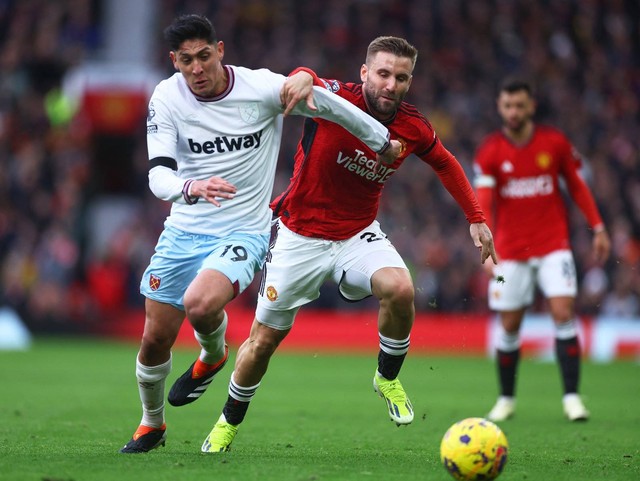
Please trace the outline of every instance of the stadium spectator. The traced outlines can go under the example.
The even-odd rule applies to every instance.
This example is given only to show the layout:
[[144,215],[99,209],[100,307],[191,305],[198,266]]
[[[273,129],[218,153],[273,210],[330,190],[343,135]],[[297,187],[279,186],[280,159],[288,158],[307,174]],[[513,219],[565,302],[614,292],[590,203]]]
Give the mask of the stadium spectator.
[[186,316],[202,349],[199,357],[173,385],[168,397],[170,404],[181,405],[194,401],[227,361],[228,351],[225,341],[227,322],[225,306],[247,287],[262,267],[268,246],[271,215],[269,204],[282,132],[282,116],[289,113],[332,120],[342,125],[375,151],[380,162],[392,163],[400,153],[400,141],[390,140],[387,128],[347,102],[320,88],[313,89],[303,81],[310,77],[309,72],[301,72],[288,78],[265,69],[253,70],[223,63],[225,49],[209,20],[203,15],[189,14],[177,16],[164,31],[176,73],[158,84],[149,103],[147,126],[150,189],[160,199],[173,203],[150,263],[142,277],[139,290],[145,297],[145,325],[135,370],[143,412],[139,426],[120,453],[145,453],[165,443],[166,432],[163,385],[171,370],[171,350]]
[[490,277],[488,298],[490,308],[498,313],[501,325],[497,340],[496,358],[501,395],[487,417],[493,421],[505,421],[515,412],[515,385],[520,356],[520,330],[526,311],[534,302],[537,287],[548,301],[551,316],[555,324],[555,347],[564,389],[563,405],[565,414],[571,421],[585,420],[590,416],[578,394],[580,363],[580,350],[574,302],[578,292],[576,270],[570,244],[569,231],[562,189],[563,183],[593,230],[593,257],[596,262],[604,263],[609,256],[611,245],[610,238],[588,187],[578,173],[582,159],[565,135],[557,129],[534,122],[535,100],[531,85],[524,80],[508,79],[501,86],[497,100],[497,108],[503,123],[502,129],[489,135],[478,148],[475,163],[477,174],[475,182],[479,200],[496,237],[496,249],[500,259],[500,265],[492,266],[490,261],[485,264]]
[[88,302],[71,302],[77,291],[75,287],[81,278],[82,254],[81,211],[89,160],[82,130],[71,124],[54,122],[45,107],[47,95],[59,85],[65,70],[80,62],[96,49],[99,30],[92,14],[84,17],[84,35],[67,35],[72,24],[76,24],[72,10],[91,13],[91,1],[83,0],[70,3],[33,0],[26,2],[4,2],[0,16],[0,43],[4,52],[0,62],[0,173],[0,225],[0,263],[2,298],[19,312],[31,328],[40,332],[78,330],[81,325],[73,322],[75,315],[80,314],[85,322],[96,317]]
[[[412,105],[403,101],[410,88],[418,51],[403,38],[388,36],[373,39],[366,51],[366,59],[360,70],[361,84],[315,78],[315,83],[344,98],[386,125],[394,138],[403,142],[402,154],[391,165],[375,164],[375,154],[337,124],[321,120],[307,120],[295,157],[294,173],[288,186],[271,204],[276,220],[262,277],[257,309],[249,337],[240,347],[229,385],[229,396],[221,414],[206,441],[211,452],[227,452],[267,369],[271,357],[292,328],[299,308],[319,297],[322,283],[331,279],[347,302],[355,302],[373,296],[379,301],[378,322],[379,353],[373,380],[374,390],[384,399],[388,414],[398,426],[410,424],[414,419],[413,407],[398,377],[410,345],[410,336],[415,314],[413,282],[405,263],[376,220],[380,195],[383,188],[409,155],[414,154],[434,171],[465,214],[473,242],[479,249],[482,264],[489,257],[496,260],[492,237],[469,182],[457,160],[442,144],[426,118]],[[425,209],[437,208],[423,203]]]

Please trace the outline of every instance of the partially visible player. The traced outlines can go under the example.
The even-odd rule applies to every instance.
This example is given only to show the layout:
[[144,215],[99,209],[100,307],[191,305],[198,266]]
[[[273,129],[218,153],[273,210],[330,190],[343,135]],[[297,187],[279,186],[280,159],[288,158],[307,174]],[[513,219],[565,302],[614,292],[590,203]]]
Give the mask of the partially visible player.
[[[412,405],[398,377],[410,344],[410,333],[414,318],[414,286],[406,265],[376,220],[381,193],[385,184],[405,160],[423,162],[434,171],[465,213],[473,242],[481,250],[480,261],[495,255],[492,237],[468,179],[456,158],[443,146],[429,122],[414,106],[403,101],[410,86],[418,51],[405,40],[395,37],[379,37],[369,44],[365,64],[360,68],[361,84],[315,79],[319,84],[367,112],[387,126],[393,139],[399,140],[404,146],[400,158],[388,166],[377,163],[373,151],[341,127],[320,119],[306,121],[304,131],[295,156],[294,172],[288,187],[272,204],[275,215],[279,217],[265,264],[255,318],[249,337],[240,347],[229,385],[229,396],[218,421],[202,446],[203,452],[219,452],[228,450],[267,369],[270,358],[292,327],[299,308],[317,298],[324,280],[334,280],[342,296],[349,301],[356,301],[374,295],[380,302],[378,321],[379,343],[378,363],[373,378],[373,387],[385,401],[386,414],[398,425],[410,424],[414,417]],[[334,396],[341,397],[341,392],[328,385]],[[426,205],[415,208],[439,208]],[[417,158],[407,159],[413,153]]]
[[520,356],[519,332],[526,309],[532,304],[537,285],[546,298],[556,329],[556,353],[564,389],[563,406],[565,415],[571,420],[587,420],[589,414],[578,393],[580,366],[580,349],[574,307],[577,288],[575,265],[570,245],[567,213],[561,186],[563,182],[593,231],[593,253],[597,261],[604,262],[610,253],[610,240],[589,188],[579,174],[581,158],[564,134],[554,128],[534,123],[535,103],[530,83],[512,78],[502,85],[497,101],[497,108],[503,123],[502,129],[489,135],[478,149],[475,160],[477,175],[475,182],[478,198],[495,236],[496,249],[501,264],[495,267],[490,260],[485,266],[491,277],[489,288],[489,307],[498,312],[502,328],[497,341],[497,362],[501,395],[487,417],[493,421],[502,421],[514,415],[516,374]]
[[312,74],[302,71],[288,79],[265,69],[255,70],[223,64],[224,43],[217,40],[215,31],[208,18],[198,15],[185,15],[177,18],[165,31],[173,64],[178,72],[158,84],[150,100],[147,127],[149,162],[149,187],[156,196],[173,204],[153,256],[141,282],[141,292],[145,297],[145,325],[135,370],[143,412],[141,422],[128,443],[120,451],[124,453],[146,452],[164,444],[166,436],[164,397],[165,380],[171,369],[171,350],[186,315],[202,349],[199,357],[171,390],[168,400],[173,404],[183,404],[197,398],[227,360],[225,306],[249,285],[257,271],[261,269],[267,252],[271,219],[269,206],[281,138],[283,113],[317,116],[339,122],[364,141],[382,163],[394,160],[400,151],[400,143],[388,140],[389,132],[383,125],[342,99],[320,88],[309,88]]

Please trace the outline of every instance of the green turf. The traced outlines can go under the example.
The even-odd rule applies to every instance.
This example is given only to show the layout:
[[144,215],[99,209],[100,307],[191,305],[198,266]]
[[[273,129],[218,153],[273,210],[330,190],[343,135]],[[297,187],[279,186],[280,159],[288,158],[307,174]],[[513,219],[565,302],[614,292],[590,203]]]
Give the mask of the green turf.
[[[167,407],[168,446],[144,455],[121,455],[117,451],[130,437],[141,417],[134,376],[135,345],[81,340],[38,340],[29,352],[0,352],[0,480],[14,481],[187,480],[290,481],[357,480],[450,480],[439,461],[439,440],[450,424],[462,418],[485,415],[494,400],[496,383],[492,361],[484,359],[408,357],[401,378],[416,408],[416,420],[408,427],[399,428],[387,419],[385,405],[372,391],[371,380],[375,365],[374,356],[347,356],[313,352],[301,354],[278,353],[229,454],[201,455],[199,447],[217,418],[225,398],[230,367],[225,370],[199,402],[180,408]],[[502,425],[510,444],[509,460],[500,480],[640,480],[640,369],[637,363],[623,362],[603,365],[584,363],[582,390],[593,419],[576,425],[562,419],[559,380],[555,365],[526,359],[520,369],[518,416]],[[194,351],[175,351],[174,366],[168,385],[191,363]]]

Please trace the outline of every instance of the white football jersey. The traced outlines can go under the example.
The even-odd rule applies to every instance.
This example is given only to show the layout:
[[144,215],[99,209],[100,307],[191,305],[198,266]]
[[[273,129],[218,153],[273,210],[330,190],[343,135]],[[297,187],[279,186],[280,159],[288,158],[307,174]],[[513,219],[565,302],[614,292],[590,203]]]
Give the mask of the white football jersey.
[[[151,190],[159,197],[173,202],[167,224],[189,232],[223,237],[231,232],[258,233],[269,233],[271,214],[269,207],[282,133],[283,109],[280,99],[280,90],[287,77],[264,69],[255,70],[234,66],[225,66],[229,79],[227,89],[215,98],[199,99],[191,92],[182,74],[178,73],[158,84],[150,100],[147,122],[147,139],[149,160],[166,156],[177,161],[177,172],[161,165],[151,169],[149,176]],[[338,96],[314,86],[314,101],[318,109],[316,112],[308,110],[304,101],[298,104],[293,113],[308,116],[317,116],[338,122],[377,152],[386,146],[389,136],[387,129],[368,115]],[[201,199],[196,204],[187,204],[182,195],[183,186],[189,179],[203,180],[213,176],[220,177],[236,186],[237,192],[233,199],[218,199],[221,208]]]

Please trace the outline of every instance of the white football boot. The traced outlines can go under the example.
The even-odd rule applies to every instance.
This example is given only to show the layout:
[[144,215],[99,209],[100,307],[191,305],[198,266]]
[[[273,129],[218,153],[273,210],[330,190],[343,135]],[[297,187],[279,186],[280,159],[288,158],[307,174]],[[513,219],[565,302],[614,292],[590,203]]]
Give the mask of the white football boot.
[[579,395],[574,393],[564,395],[562,400],[564,413],[570,421],[584,421],[588,420],[590,414],[584,405]]
[[515,398],[508,396],[500,396],[494,406],[488,414],[487,419],[494,422],[499,422],[504,421],[512,417],[515,411]]

